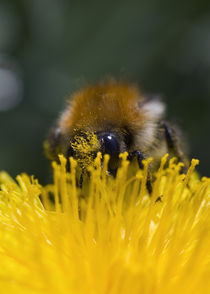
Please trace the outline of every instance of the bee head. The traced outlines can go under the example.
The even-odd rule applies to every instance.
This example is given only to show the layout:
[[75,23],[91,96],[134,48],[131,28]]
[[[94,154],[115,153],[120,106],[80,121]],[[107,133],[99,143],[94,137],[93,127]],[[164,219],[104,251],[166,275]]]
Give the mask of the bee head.
[[82,168],[86,168],[93,163],[93,161],[99,151],[100,153],[101,151],[102,157],[106,154],[110,155],[109,166],[109,173],[115,174],[117,168],[119,164],[120,145],[118,139],[115,135],[110,132],[101,132],[97,133],[89,132],[83,132],[74,136],[70,143],[70,146],[67,152],[68,157],[72,156],[72,157],[76,158]]
[[100,132],[102,131],[96,133],[88,131],[77,131],[74,135],[67,139],[61,133],[58,129],[53,129],[44,144],[45,152],[46,156],[51,160],[58,160],[58,154],[63,153],[67,158],[71,157],[75,158],[79,164],[83,169],[87,169],[88,166],[92,164],[98,152],[101,152],[102,157],[107,153],[110,157],[108,169],[111,174],[115,174],[117,169],[119,165],[119,155],[121,151],[122,153],[119,135],[114,133],[110,131],[104,132]]

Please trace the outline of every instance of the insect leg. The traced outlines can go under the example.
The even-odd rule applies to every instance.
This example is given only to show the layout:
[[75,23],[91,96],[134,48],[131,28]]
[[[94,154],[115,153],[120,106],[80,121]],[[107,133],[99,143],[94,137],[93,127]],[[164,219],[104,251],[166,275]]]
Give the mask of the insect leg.
[[82,168],[81,174],[79,180],[79,187],[82,188],[84,176],[84,171]]
[[[137,151],[129,152],[128,156],[128,160],[132,160],[135,156],[137,158],[138,164],[140,169],[143,169],[144,167],[143,163],[142,162],[145,158],[145,157],[139,150],[135,150]],[[149,193],[150,194],[152,193],[151,176],[150,171],[148,171],[146,186]]]
[[175,131],[166,121],[162,121],[161,124],[161,126],[164,130],[166,142],[167,144],[168,152],[172,154],[177,157],[178,161],[183,162],[184,164],[184,166],[182,168],[181,173],[186,173],[187,167],[186,168],[186,163],[183,152],[182,151],[179,145],[178,138]]

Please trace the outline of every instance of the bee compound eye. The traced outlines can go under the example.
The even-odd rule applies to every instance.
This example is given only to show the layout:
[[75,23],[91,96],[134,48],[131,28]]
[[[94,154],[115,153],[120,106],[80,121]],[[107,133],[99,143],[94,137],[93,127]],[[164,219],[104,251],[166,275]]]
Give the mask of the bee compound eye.
[[109,134],[105,135],[101,138],[102,151],[104,154],[108,154],[110,155],[109,168],[110,169],[112,170],[117,168],[118,167],[119,157],[119,153],[120,151],[119,144],[117,140],[113,135]]

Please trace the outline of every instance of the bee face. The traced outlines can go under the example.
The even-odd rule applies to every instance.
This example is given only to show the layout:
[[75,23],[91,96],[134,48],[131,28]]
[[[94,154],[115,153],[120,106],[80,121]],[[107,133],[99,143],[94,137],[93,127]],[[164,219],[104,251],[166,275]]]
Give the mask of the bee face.
[[149,99],[143,95],[137,87],[131,85],[112,82],[89,87],[74,94],[69,100],[66,108],[57,122],[56,126],[51,132],[45,144],[45,148],[48,156],[52,159],[56,159],[58,154],[62,153],[67,156],[72,156],[78,159],[83,167],[91,163],[99,150],[103,154],[110,154],[109,170],[112,171],[116,170],[119,164],[119,154],[123,152],[127,151],[131,160],[134,155],[141,159],[152,156],[156,162],[167,152],[170,152],[180,158],[182,154],[178,145],[178,141],[175,133],[163,119],[165,108],[164,103],[159,99],[155,97]]
[[67,157],[71,156],[78,160],[81,166],[84,168],[91,164],[99,151],[102,155],[107,154],[110,156],[109,165],[109,171],[114,174],[119,165],[119,155],[122,149],[122,145],[124,145],[124,142],[120,140],[119,135],[116,135],[110,132],[99,132],[97,133],[89,132],[80,133],[74,136],[70,141],[70,146],[67,151]]

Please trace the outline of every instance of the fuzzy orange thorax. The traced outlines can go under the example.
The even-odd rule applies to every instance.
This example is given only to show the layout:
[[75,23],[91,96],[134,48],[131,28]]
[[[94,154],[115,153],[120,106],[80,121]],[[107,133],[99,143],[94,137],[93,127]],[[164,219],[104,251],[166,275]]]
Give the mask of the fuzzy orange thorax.
[[109,127],[122,128],[127,126],[134,130],[139,129],[144,121],[144,114],[138,112],[138,103],[144,100],[137,87],[124,84],[109,84],[105,85],[100,85],[86,88],[86,89],[76,93],[71,99],[71,103],[69,105],[60,122],[61,129],[67,134],[70,129],[94,130],[99,131],[104,129],[104,127]]

